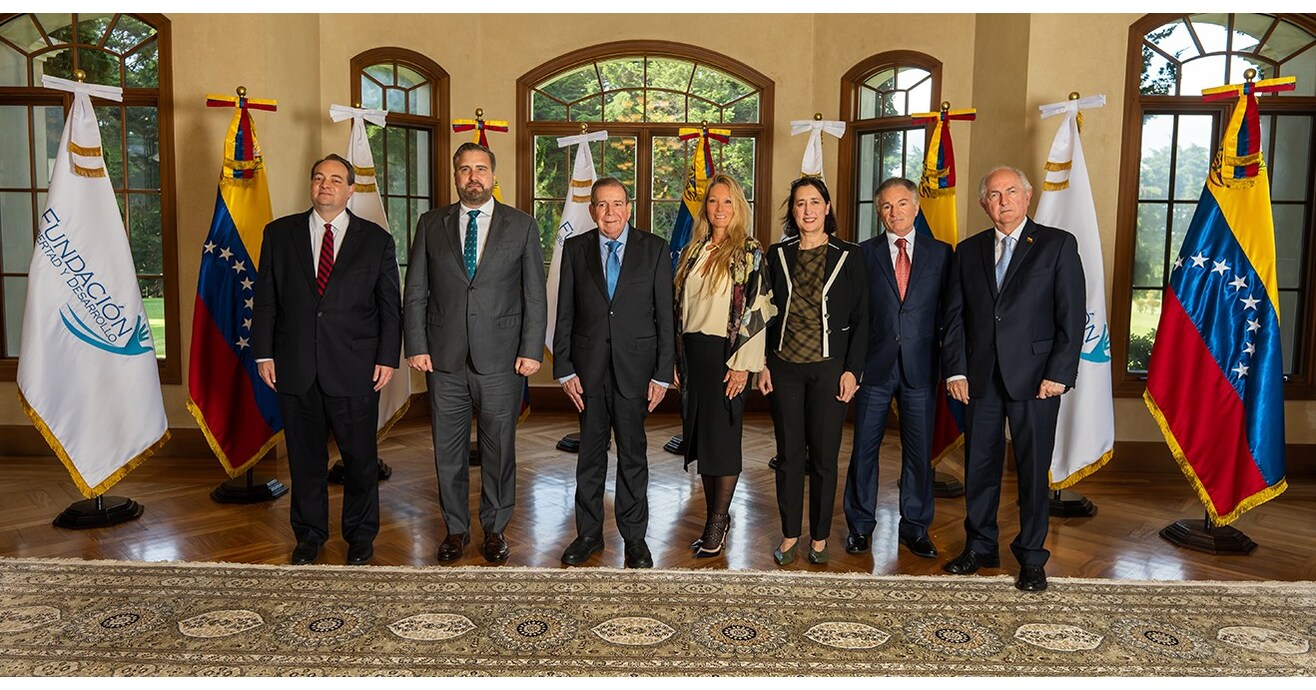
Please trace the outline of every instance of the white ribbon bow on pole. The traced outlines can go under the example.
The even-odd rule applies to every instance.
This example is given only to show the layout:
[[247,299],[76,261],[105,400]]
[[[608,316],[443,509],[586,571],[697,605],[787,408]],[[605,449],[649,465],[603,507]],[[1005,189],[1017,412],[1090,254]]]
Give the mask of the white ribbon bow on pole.
[[791,132],[792,136],[808,132],[809,134],[801,165],[801,175],[823,178],[823,163],[821,134],[824,132],[839,139],[843,136],[847,124],[843,121],[811,120],[796,120],[791,122]]

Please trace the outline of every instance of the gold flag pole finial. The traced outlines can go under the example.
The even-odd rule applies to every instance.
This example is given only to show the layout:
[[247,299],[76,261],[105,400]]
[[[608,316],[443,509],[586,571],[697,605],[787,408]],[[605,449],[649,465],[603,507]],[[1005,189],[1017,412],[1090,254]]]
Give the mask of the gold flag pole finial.
[[[1084,119],[1081,109],[1076,116],[1076,125],[1079,132],[1081,134]],[[1080,93],[1076,91],[1071,91],[1068,95],[1068,100],[1072,101],[1076,101],[1080,99]]]
[[582,136],[588,132],[588,123],[584,123],[582,122],[580,127],[581,131]]
[[1075,91],[1071,91],[1068,96],[1068,100],[1079,100],[1080,96],[1079,92]]
[[701,130],[703,134],[707,135],[708,125],[708,121],[704,119],[701,123]]
[[940,105],[940,109],[943,113],[949,111],[951,105],[949,101],[942,101]]
[[1258,71],[1254,68],[1248,68],[1244,73],[1244,77],[1248,82],[1252,82],[1258,75]]
[[362,106],[362,102],[358,101],[354,102],[354,108],[360,109],[364,106]]
[[80,83],[84,82],[86,77],[86,73],[83,69],[79,69],[74,71],[73,75],[76,81]]
[[247,90],[245,86],[238,86],[236,89],[236,93],[239,98],[246,98]]
[[813,119],[816,121],[821,121],[823,118],[823,114],[820,112],[815,112]]
[[475,112],[477,121],[482,121],[483,119],[484,112],[483,108],[476,108]]

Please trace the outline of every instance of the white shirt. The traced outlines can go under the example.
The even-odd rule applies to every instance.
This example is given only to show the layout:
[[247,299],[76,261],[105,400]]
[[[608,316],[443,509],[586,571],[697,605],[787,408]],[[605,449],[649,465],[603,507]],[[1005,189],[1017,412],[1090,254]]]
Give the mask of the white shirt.
[[460,204],[460,213],[458,219],[458,234],[463,256],[465,252],[466,230],[470,218],[469,212],[477,210],[481,213],[476,217],[477,229],[476,263],[478,267],[480,258],[487,243],[495,202],[492,196],[486,203],[477,209],[468,207],[464,204]]
[[326,222],[334,227],[334,235],[333,254],[336,261],[350,222],[350,217],[346,210],[341,211],[334,219],[327,221],[321,217],[313,208],[309,218],[312,256],[312,268],[318,267],[321,246],[325,232]]
[[903,239],[907,240],[905,250],[912,263],[912,258],[914,250],[916,231],[911,229],[909,233],[903,237],[887,231],[888,245],[893,267],[896,265],[899,254],[899,248],[897,245],[897,239]]

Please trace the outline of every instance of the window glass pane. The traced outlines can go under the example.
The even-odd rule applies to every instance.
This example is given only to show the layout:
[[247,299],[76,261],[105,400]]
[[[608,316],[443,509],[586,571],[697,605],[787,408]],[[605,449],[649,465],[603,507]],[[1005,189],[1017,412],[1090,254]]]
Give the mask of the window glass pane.
[[865,86],[860,86],[859,91],[860,102],[859,111],[859,119],[871,119],[876,117],[878,96],[877,92]]
[[131,54],[124,57],[125,77],[125,86],[141,88],[156,88],[158,84],[158,43],[153,40],[147,44]]
[[915,67],[902,67],[898,70],[896,84],[897,88],[907,91],[919,83],[930,78],[930,73],[923,69]]
[[1316,74],[1316,46],[1304,51],[1297,56],[1282,64],[1279,72],[1281,76],[1298,76],[1294,91],[1280,92],[1280,96],[1303,97],[1309,97],[1316,96],[1316,78],[1311,77]]
[[752,87],[722,72],[700,64],[695,71],[690,93],[697,95],[719,104],[723,104],[755,91]]
[[733,138],[727,144],[712,143],[714,155],[721,157],[721,162],[716,171],[728,174],[735,178],[741,185],[748,200],[753,200],[755,196],[754,181],[755,159],[755,139],[750,137]]
[[423,196],[428,197],[432,192],[430,175],[431,169],[431,134],[429,130],[411,129],[406,129],[409,141],[409,193],[416,196]]
[[886,68],[876,73],[864,82],[866,85],[878,91],[889,91],[896,88],[896,82],[897,70],[893,66],[892,68]]
[[1305,209],[1303,205],[1295,204],[1272,204],[1275,233],[1276,267],[1278,281],[1280,289],[1297,289],[1301,287],[1302,267],[1304,262],[1303,223]]
[[904,146],[904,131],[887,131],[879,134],[879,143],[881,151],[880,164],[880,170],[881,180],[890,177],[903,176]]
[[79,68],[86,72],[85,82],[113,86],[121,86],[123,82],[120,72],[120,63],[118,58],[112,54],[89,48],[79,47],[78,52]]
[[383,109],[383,88],[367,77],[363,76],[361,79],[361,100],[363,108],[372,109]]
[[1163,55],[1146,46],[1142,46],[1142,69],[1140,85],[1140,93],[1144,95],[1173,95],[1177,94],[1178,65],[1165,59]]
[[0,87],[22,87],[27,86],[27,62],[26,57],[6,44],[0,44]]
[[395,252],[408,246],[409,228],[408,200],[404,197],[389,197],[384,199],[387,219],[389,224],[389,229],[394,238],[395,246]]
[[874,211],[874,204],[870,201],[861,201],[858,205],[856,235],[857,241],[861,242],[878,235],[878,220]]
[[1127,367],[1130,372],[1146,372],[1147,366],[1159,319],[1163,290],[1158,288],[1146,290],[1132,290],[1132,301],[1130,315],[1130,328]]
[[879,156],[877,144],[877,135],[872,133],[864,133],[858,139],[859,179],[857,195],[860,199],[867,199],[871,202],[871,196],[878,182],[874,179],[875,161]]
[[34,132],[35,147],[38,158],[36,168],[38,187],[42,189],[48,188],[64,126],[64,112],[62,106],[35,106],[33,110],[35,127]]
[[1179,124],[1175,173],[1175,198],[1183,200],[1195,200],[1200,197],[1213,153],[1215,143],[1212,139],[1213,119],[1211,115],[1182,115],[1178,117]]
[[131,250],[137,273],[159,275],[163,273],[162,227],[161,220],[160,195],[154,194],[130,194],[129,199],[129,221],[128,225]]
[[605,142],[592,142],[591,147],[597,175],[617,177],[628,189],[636,189],[637,139],[631,136],[623,137],[610,136],[606,143],[606,149],[601,145]]
[[1137,230],[1132,281],[1134,286],[1151,287],[1163,286],[1167,232],[1167,206],[1161,203],[1140,203],[1138,207]]
[[1259,51],[1260,55],[1276,62],[1284,61],[1297,51],[1312,42],[1313,38],[1311,34],[1294,24],[1282,21]]
[[58,44],[72,42],[72,15],[65,13],[36,13],[35,16],[53,43]]
[[406,150],[407,139],[405,129],[400,127],[385,127],[385,136],[387,145],[385,167],[388,172],[387,187],[381,188],[384,193],[391,195],[404,195],[407,189]]
[[1193,28],[1205,52],[1225,52],[1228,48],[1227,44],[1228,34],[1227,28],[1228,22],[1228,15],[1224,13],[1205,13],[1192,15],[1190,19]]
[[383,64],[372,65],[365,68],[364,72],[381,85],[389,86],[395,83],[393,63],[381,63]]
[[908,92],[908,113],[925,112],[929,112],[933,110],[933,106],[931,102],[932,86],[932,81],[929,75]]
[[1275,19],[1269,16],[1256,14],[1236,14],[1234,20],[1234,31],[1231,49],[1235,51],[1254,51],[1261,37],[1265,36]]
[[722,117],[720,108],[718,105],[691,95],[688,99],[689,110],[687,115],[688,121],[693,123],[706,122],[713,124],[719,123]]
[[121,16],[110,33],[104,46],[108,49],[120,53],[126,53],[143,41],[155,35],[156,30],[135,17],[126,14]]
[[0,192],[0,252],[3,258],[3,272],[26,273],[29,269],[33,248],[34,219],[31,194],[22,192]]
[[652,138],[652,198],[673,200],[681,198],[685,181],[686,164],[684,143],[678,137],[658,136]]
[[1244,81],[1246,72],[1249,68],[1258,70],[1256,80],[1268,79],[1275,76],[1276,70],[1274,66],[1246,55],[1229,55],[1228,60],[1229,70],[1228,83],[1238,83]]
[[632,91],[620,91],[607,94],[603,119],[612,122],[640,122],[644,120],[644,92],[639,90]]
[[[1272,186],[1272,198],[1277,201],[1306,201],[1311,189],[1308,173],[1310,166],[1312,116],[1277,116],[1278,123],[1274,150],[1267,153],[1271,166],[1269,170]],[[1263,139],[1264,145],[1269,145],[1268,141]]]
[[114,16],[112,13],[79,13],[77,32],[79,43],[90,44],[95,44],[99,43]]
[[591,63],[554,78],[549,81],[538,86],[539,90],[564,102],[571,103],[589,95],[599,93],[600,87],[594,65]]
[[31,158],[28,123],[28,109],[24,106],[0,106],[0,132],[5,132],[6,136],[0,136],[0,187],[29,187],[31,182]]
[[21,331],[26,299],[27,276],[20,277],[7,277],[3,279],[5,333],[5,357],[18,357],[20,353]]
[[127,107],[128,182],[130,189],[160,189],[160,172],[157,109],[153,107]]
[[756,93],[726,106],[723,110],[723,123],[758,123],[760,119],[759,113],[760,95]]
[[568,188],[568,178],[571,173],[572,162],[567,157],[574,152],[574,148],[559,148],[556,142],[557,136],[534,136],[534,162],[535,198],[543,198],[564,199]]
[[158,359],[164,359],[166,350],[166,326],[164,283],[163,278],[139,278],[139,287],[143,300],[143,305],[152,333],[153,342]]
[[32,83],[40,85],[42,76],[47,75],[71,80],[73,71],[71,49],[65,48],[32,57]]
[[642,58],[635,57],[604,61],[598,64],[604,90],[609,90],[633,87],[642,87],[644,83],[644,62]]
[[559,103],[537,91],[532,93],[532,119],[539,121],[552,121],[565,120],[567,116],[567,109],[566,105]]
[[572,104],[569,111],[570,121],[586,121],[597,122],[602,120],[602,97],[591,98]]
[[534,214],[539,231],[540,239],[545,263],[550,262],[552,258],[553,244],[555,240],[557,228],[561,221],[561,213],[563,202],[559,200],[534,201]]
[[1279,296],[1281,321],[1281,340],[1283,371],[1286,375],[1293,373],[1295,356],[1297,348],[1296,336],[1303,321],[1299,308],[1299,293],[1291,291],[1281,291]]
[[668,58],[648,58],[647,63],[646,86],[668,89],[684,92],[689,88],[692,73],[694,69],[694,64],[687,61]]
[[1197,203],[1173,203],[1171,207],[1172,220],[1171,225],[1170,243],[1169,247],[1172,257],[1177,257],[1197,208]]
[[[925,153],[924,149],[925,131],[921,128],[913,128],[905,130],[905,143],[906,149],[904,177],[916,183],[920,182],[923,173],[923,169]],[[957,180],[957,184],[963,184]]]
[[406,113],[406,92],[392,87],[384,89],[386,106],[385,109],[391,112]]
[[1199,58],[1183,64],[1180,95],[1187,96],[1199,96],[1204,89],[1222,85],[1227,83],[1225,71],[1226,63],[1226,57],[1221,54]]
[[1200,55],[1188,29],[1182,20],[1176,20],[1152,31],[1145,35],[1145,40],[1155,45],[1167,54],[1174,57],[1180,61],[1186,61]]
[[431,86],[427,84],[417,88],[409,93],[409,113],[424,116],[430,116],[432,112],[432,101]]
[[48,46],[29,15],[24,14],[16,16],[0,25],[0,36],[26,51],[31,51]]
[[686,122],[686,98],[684,94],[667,91],[649,90],[647,94],[647,119],[652,122]]
[[682,202],[661,201],[663,202],[654,201],[652,207],[650,229],[654,234],[666,239],[670,239],[671,233]]
[[423,83],[427,80],[418,72],[405,65],[398,64],[396,67],[397,71],[397,85],[407,89]]
[[94,108],[98,121],[102,143],[102,150],[105,161],[110,183],[116,190],[124,188],[123,167],[122,118],[122,108],[118,106],[100,106]]

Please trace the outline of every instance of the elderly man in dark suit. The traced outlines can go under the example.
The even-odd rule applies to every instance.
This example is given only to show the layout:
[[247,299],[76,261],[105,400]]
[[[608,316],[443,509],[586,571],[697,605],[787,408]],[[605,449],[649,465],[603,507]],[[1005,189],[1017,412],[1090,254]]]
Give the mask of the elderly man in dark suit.
[[356,566],[370,561],[379,524],[376,424],[380,392],[397,369],[401,338],[400,290],[394,240],[388,231],[345,210],[356,180],[351,163],[332,153],[311,167],[312,209],[278,219],[265,226],[253,303],[252,344],[260,378],[276,391],[284,424],[292,486],[291,523],[297,542],[290,561],[299,565],[314,561],[328,536],[328,433],[331,429],[345,465],[342,535],[349,545],[346,563]]
[[578,458],[575,503],[577,536],[560,559],[567,565],[579,565],[603,549],[603,502],[609,432],[616,434],[618,455],[615,504],[617,525],[625,543],[625,565],[629,568],[650,568],[654,561],[645,540],[648,522],[646,417],[664,397],[674,374],[674,337],[672,260],[666,240],[628,225],[632,207],[625,186],[615,178],[600,178],[592,187],[590,215],[599,228],[568,239],[563,245],[554,342],[554,374],[580,413],[581,441]]
[[543,356],[547,309],[543,256],[536,224],[532,216],[493,200],[495,158],[489,150],[473,142],[460,145],[453,159],[459,203],[425,213],[419,219],[410,254],[404,302],[405,350],[410,367],[427,374],[440,502],[448,532],[436,554],[440,563],[459,559],[470,540],[469,487],[469,443],[472,409],[478,410],[478,442],[482,480],[479,517],[484,536],[482,555],[489,562],[504,562],[510,554],[504,535],[515,503],[515,436],[524,379],[538,371]]
[[1041,591],[1047,587],[1044,566],[1050,554],[1044,547],[1048,526],[1048,473],[1053,450],[1061,396],[1075,384],[1086,315],[1084,275],[1075,237],[1064,230],[1038,225],[1026,216],[1033,190],[1022,170],[999,166],[983,178],[978,199],[995,227],[961,241],[953,258],[946,299],[943,367],[950,395],[967,404],[965,436],[966,542],[962,553],[943,567],[951,574],[970,574],[982,567],[999,567],[997,514],[1005,448],[1004,423],[1010,424],[1017,470],[1021,531],[1010,547],[1021,568],[1015,586],[1024,591]]
[[849,529],[846,546],[847,553],[868,552],[876,518],[878,457],[892,400],[898,401],[902,460],[899,487],[898,541],[918,557],[933,558],[938,554],[929,534],[933,513],[931,450],[938,378],[942,291],[952,254],[950,246],[929,234],[919,235],[913,230],[919,213],[917,185],[905,178],[895,177],[882,181],[875,193],[875,208],[886,231],[860,245],[869,278],[869,336],[864,369],[858,392],[853,448],[846,480],[843,503]]

